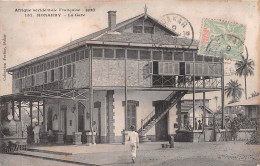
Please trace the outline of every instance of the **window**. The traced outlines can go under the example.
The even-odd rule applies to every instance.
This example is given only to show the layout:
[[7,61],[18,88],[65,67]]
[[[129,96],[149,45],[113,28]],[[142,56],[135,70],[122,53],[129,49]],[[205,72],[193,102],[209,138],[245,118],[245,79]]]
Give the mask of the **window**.
[[35,84],[35,76],[33,74],[31,77],[31,85],[34,86]]
[[153,60],[161,60],[162,58],[161,59],[162,55],[162,52],[160,51],[154,51],[152,52],[153,54]]
[[51,82],[54,82],[54,70],[51,70]]
[[27,69],[25,69],[25,78],[27,75]]
[[44,71],[43,70],[43,66],[45,65],[41,64],[40,67],[40,72]]
[[80,60],[83,60],[84,58],[84,50],[81,50],[80,53]]
[[63,78],[63,68],[61,66],[59,69],[59,80],[62,80]]
[[140,59],[144,59],[149,60],[151,59],[151,51],[140,50]]
[[163,59],[166,60],[172,60],[172,52],[163,52]]
[[54,61],[55,60],[51,61],[51,69],[55,68],[54,67]]
[[67,64],[67,61],[65,60],[67,60],[65,55],[63,58],[63,65]]
[[116,49],[116,58],[123,58],[124,60],[125,56],[125,50],[123,49]]
[[204,57],[204,61],[208,62],[212,62],[212,57],[206,56]]
[[71,65],[67,65],[67,78],[71,77]]
[[58,67],[59,63],[58,64],[58,59],[55,59],[55,67]]
[[114,50],[112,49],[104,49],[104,57],[107,58],[114,58]]
[[181,52],[174,52],[174,61],[182,61],[183,59],[183,53]]
[[47,70],[51,69],[50,68],[50,62],[47,62]]
[[71,76],[75,77],[75,64],[72,64],[72,68],[73,74],[72,72],[73,75]]
[[159,74],[159,70],[158,72],[159,68],[158,69],[159,65],[158,67],[158,61],[153,61],[153,66],[152,64],[153,68],[153,74]]
[[138,50],[127,50],[127,58],[130,59],[138,59]]
[[195,61],[203,61],[203,56],[195,54]]
[[36,66],[34,66],[34,72],[32,73],[36,73]]
[[47,83],[47,72],[44,72],[44,83]]
[[152,27],[144,26],[144,33],[153,34],[154,32],[154,27]]
[[80,60],[79,59],[79,52],[76,52],[76,61]]
[[143,27],[141,26],[133,26],[133,33],[142,33],[142,31]]
[[62,58],[63,57],[59,58],[59,66],[62,66]]
[[63,71],[64,80],[66,77],[67,79],[67,73],[66,75],[67,71],[66,70],[67,66],[64,66]]
[[178,68],[176,71],[176,67],[178,67],[174,65],[178,65],[171,62],[159,62],[159,74],[162,75],[168,75],[179,74],[178,72]]
[[192,74],[190,72],[191,64],[190,63],[186,63],[186,74],[188,75]]
[[37,73],[40,72],[40,65],[38,65],[37,68]]
[[71,56],[71,61],[74,62],[75,62],[76,58],[76,54],[74,53],[72,53]]
[[191,52],[185,52],[184,55],[185,61],[193,61],[193,53]]
[[89,58],[89,49],[85,49],[85,59]]
[[93,57],[103,57],[103,49],[101,48],[93,48]]
[[67,60],[67,63],[70,63],[71,62],[71,58],[70,55],[68,55],[66,56]]

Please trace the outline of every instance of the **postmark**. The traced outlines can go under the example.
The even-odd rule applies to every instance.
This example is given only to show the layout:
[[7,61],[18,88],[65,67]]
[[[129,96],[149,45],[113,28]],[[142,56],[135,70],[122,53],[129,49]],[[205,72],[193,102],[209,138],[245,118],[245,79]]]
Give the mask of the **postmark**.
[[243,52],[245,36],[246,26],[241,24],[233,23],[221,20],[205,19],[203,19],[199,44],[199,47],[198,54],[202,55],[223,57],[227,59],[236,60],[237,60],[241,59],[241,55]]
[[[154,28],[155,27],[159,24],[163,25],[165,27],[175,33],[175,36],[163,35],[165,34],[158,35],[152,34],[151,38],[152,38],[154,48],[155,47],[162,47],[167,46],[167,44],[176,46],[175,47],[175,48],[179,48],[183,51],[185,51],[189,49],[192,45],[194,41],[194,32],[193,27],[189,20],[184,17],[184,16],[174,13],[169,13],[171,14],[166,14],[162,16],[159,20],[159,23],[154,24]],[[167,48],[164,48],[165,51],[170,50],[166,47]]]

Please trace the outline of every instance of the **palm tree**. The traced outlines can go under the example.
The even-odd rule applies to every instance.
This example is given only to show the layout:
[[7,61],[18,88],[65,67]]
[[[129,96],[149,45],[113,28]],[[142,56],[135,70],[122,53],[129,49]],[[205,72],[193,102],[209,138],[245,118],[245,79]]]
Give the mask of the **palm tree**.
[[243,88],[241,88],[241,84],[238,83],[238,80],[235,81],[231,80],[229,80],[231,81],[227,83],[224,90],[227,95],[227,97],[232,97],[232,102],[236,102],[237,101],[241,98],[242,94]]
[[249,76],[254,75],[254,71],[253,73],[254,68],[253,66],[255,65],[253,60],[252,59],[248,59],[248,54],[247,47],[245,47],[246,53],[246,57],[247,55],[246,59],[242,54],[242,59],[238,61],[235,63],[236,71],[236,75],[241,76],[239,77],[244,76],[245,82],[245,98],[247,99],[246,79],[248,75]]

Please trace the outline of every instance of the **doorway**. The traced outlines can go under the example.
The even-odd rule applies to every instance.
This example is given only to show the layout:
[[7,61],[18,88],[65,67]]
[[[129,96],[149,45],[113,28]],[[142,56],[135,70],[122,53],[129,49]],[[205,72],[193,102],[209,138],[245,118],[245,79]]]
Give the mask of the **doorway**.
[[[125,123],[126,127],[126,130],[129,130],[131,126],[134,126],[135,128],[137,127],[136,124],[137,123],[136,120],[137,119],[136,116],[137,116],[136,114],[136,110],[139,105],[139,102],[138,101],[128,100],[127,105],[126,121]],[[124,105],[125,107],[125,103],[123,103]]]
[[101,143],[101,102],[98,101],[94,103],[93,118],[93,129],[96,133],[96,143]]
[[66,140],[67,130],[67,107],[66,105],[62,105],[60,111],[61,109],[60,114],[60,126],[61,126],[60,128],[61,130],[64,134],[64,140]]
[[[155,125],[156,141],[167,141],[168,139],[168,113],[160,119]],[[158,101],[154,102],[155,110],[156,117],[160,116],[165,110],[166,109],[168,104],[167,101],[160,100],[162,101]]]

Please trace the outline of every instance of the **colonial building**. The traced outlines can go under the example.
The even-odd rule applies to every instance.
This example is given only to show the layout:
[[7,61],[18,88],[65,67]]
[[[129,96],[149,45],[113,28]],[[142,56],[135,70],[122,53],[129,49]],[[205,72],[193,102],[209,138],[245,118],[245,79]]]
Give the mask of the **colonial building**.
[[[179,38],[177,33],[168,28],[146,13],[141,14],[120,23],[116,23],[116,11],[108,11],[108,27],[104,29],[71,42],[51,52],[13,67],[7,70],[13,77],[13,94],[1,97],[1,103],[7,102],[11,103],[10,111],[16,121],[22,120],[21,113],[23,107],[29,107],[28,114],[32,121],[34,111],[38,113],[34,117],[43,123],[45,133],[51,129],[57,136],[57,143],[70,142],[79,143],[84,140],[89,131],[95,131],[97,135],[96,143],[105,143],[122,142],[122,130],[128,130],[131,125],[135,125],[139,134],[148,136],[154,140],[165,140],[169,134],[173,134],[174,124],[178,122],[176,105],[181,99],[186,94],[221,90],[221,71],[222,67],[220,58],[197,55],[198,42],[183,38]],[[191,43],[185,45],[183,41],[187,41]]]

